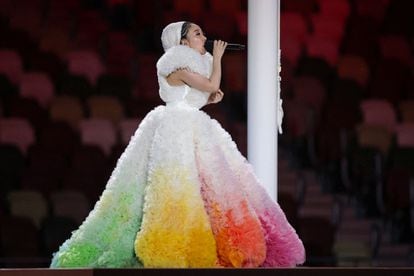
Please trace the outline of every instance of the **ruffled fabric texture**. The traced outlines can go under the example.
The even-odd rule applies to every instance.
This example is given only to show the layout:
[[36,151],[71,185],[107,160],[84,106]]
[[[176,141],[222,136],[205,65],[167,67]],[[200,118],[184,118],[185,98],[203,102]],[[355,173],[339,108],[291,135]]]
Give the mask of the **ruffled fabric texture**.
[[159,61],[157,65],[161,96],[167,105],[157,107],[145,117],[118,162],[101,197],[90,214],[81,225],[53,256],[51,268],[86,267],[175,267],[180,268],[195,267],[291,267],[303,263],[305,256],[303,244],[287,220],[279,205],[270,198],[255,176],[251,166],[240,153],[230,136],[217,121],[198,109],[207,103],[206,93],[186,86],[173,87],[168,85],[165,76],[184,65],[196,73],[210,75],[209,55],[202,56],[187,46],[177,46],[169,49]]
[[51,268],[90,267],[138,267],[143,266],[134,254],[134,241],[142,219],[142,213],[144,202],[144,190],[147,184],[147,178],[149,155],[152,140],[156,129],[162,118],[164,107],[157,107],[146,116],[135,133],[126,149],[119,159],[102,195],[91,212],[79,228],[73,232],[71,238],[64,243],[54,255],[51,264]]
[[138,234],[135,243],[136,254],[143,262],[145,267],[213,267],[217,261],[215,241],[201,195],[197,169],[195,165],[194,149],[195,138],[192,129],[196,121],[195,110],[176,108],[171,108],[167,106],[163,120],[159,125],[155,134],[150,155],[148,182],[145,197],[144,215],[141,230]]
[[229,135],[218,123],[203,112],[196,109],[165,106],[161,106],[149,113],[140,126],[118,163],[98,203],[82,225],[54,256],[51,267],[245,267],[290,267],[303,263],[305,254],[302,243],[277,203],[272,201],[256,178],[250,165],[240,153]]
[[[236,267],[292,267],[305,262],[305,251],[302,243],[295,231],[288,222],[279,205],[271,199],[256,177],[251,166],[238,150],[230,136],[220,125],[217,121],[205,117],[196,127],[198,140],[196,150],[196,158],[202,186],[202,195],[205,200],[207,209],[209,213],[213,231],[215,233],[220,263],[225,266]],[[207,140],[203,137],[215,137]]]

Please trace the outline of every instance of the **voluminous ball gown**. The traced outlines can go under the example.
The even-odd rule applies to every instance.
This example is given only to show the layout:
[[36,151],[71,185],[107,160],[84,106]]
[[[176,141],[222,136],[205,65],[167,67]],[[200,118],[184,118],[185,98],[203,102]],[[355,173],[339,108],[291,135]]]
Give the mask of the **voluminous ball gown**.
[[218,122],[199,109],[207,103],[208,93],[193,89],[186,85],[174,87],[167,83],[166,76],[182,67],[207,77],[211,74],[211,54],[202,55],[189,47],[180,45],[171,48],[161,57],[157,64],[160,94],[166,105],[156,107],[144,118],[118,162],[98,202],[82,224],[53,256],[51,267],[223,267],[288,267],[304,263],[304,246],[277,203],[272,200],[258,181],[250,165],[240,153],[229,135]]

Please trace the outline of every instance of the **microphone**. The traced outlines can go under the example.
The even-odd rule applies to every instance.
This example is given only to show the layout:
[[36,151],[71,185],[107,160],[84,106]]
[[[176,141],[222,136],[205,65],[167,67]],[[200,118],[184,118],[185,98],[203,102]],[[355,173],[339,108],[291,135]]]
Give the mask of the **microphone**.
[[[245,49],[245,45],[233,43],[228,43],[226,49],[227,50],[231,50],[238,51],[243,50]],[[214,41],[212,40],[207,40],[204,45],[206,50],[210,52],[212,52],[214,47]]]

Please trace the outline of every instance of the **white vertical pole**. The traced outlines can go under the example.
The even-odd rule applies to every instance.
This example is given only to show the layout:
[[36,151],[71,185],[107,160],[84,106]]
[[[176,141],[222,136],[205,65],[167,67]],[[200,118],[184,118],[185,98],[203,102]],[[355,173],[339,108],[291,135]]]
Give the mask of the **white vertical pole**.
[[273,199],[277,200],[277,105],[279,90],[278,81],[278,76],[279,60],[278,56],[279,50],[279,28],[280,0],[249,0],[248,3],[248,155],[249,161],[253,166],[259,179]]

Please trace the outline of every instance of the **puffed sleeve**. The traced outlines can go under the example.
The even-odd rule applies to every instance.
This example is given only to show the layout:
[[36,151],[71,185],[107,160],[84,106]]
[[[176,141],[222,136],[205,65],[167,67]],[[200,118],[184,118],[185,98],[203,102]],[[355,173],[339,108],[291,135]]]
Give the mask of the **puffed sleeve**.
[[208,65],[205,61],[200,53],[193,49],[185,45],[179,45],[172,47],[165,52],[163,56],[158,60],[157,65],[157,72],[159,77],[166,77],[176,70],[181,69],[186,69],[191,71],[202,75],[208,77],[210,74],[210,69]]

